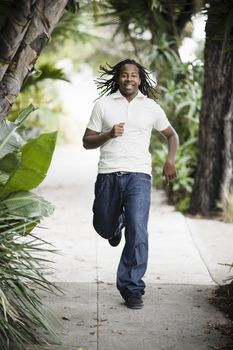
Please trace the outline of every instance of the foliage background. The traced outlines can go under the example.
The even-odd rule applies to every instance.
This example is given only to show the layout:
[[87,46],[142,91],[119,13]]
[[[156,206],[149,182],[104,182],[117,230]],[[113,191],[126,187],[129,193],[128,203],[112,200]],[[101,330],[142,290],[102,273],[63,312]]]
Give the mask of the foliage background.
[[[158,81],[159,101],[180,136],[180,146],[177,158],[178,177],[171,186],[165,188],[169,199],[182,211],[188,211],[197,166],[199,117],[202,98],[203,70],[203,42],[199,43],[194,57],[188,61],[181,58],[182,43],[192,36],[194,19],[190,14],[195,12],[195,8],[184,9],[184,1],[176,2],[176,12],[163,1],[146,1],[129,2],[126,10],[124,1],[109,0],[101,2],[82,2],[78,14],[66,13],[56,28],[49,43],[38,60],[34,71],[24,85],[22,91],[12,109],[8,121],[1,130],[11,130],[18,122],[18,112],[31,103],[39,107],[25,123],[27,129],[13,130],[22,143],[6,143],[15,146],[0,157],[0,209],[2,216],[0,223],[1,237],[0,247],[1,271],[2,276],[0,290],[1,305],[0,310],[1,344],[3,349],[7,349],[10,341],[20,343],[42,340],[32,331],[40,326],[46,330],[52,332],[45,316],[41,311],[41,301],[30,284],[34,284],[42,288],[51,290],[53,286],[44,279],[40,266],[41,259],[30,254],[43,250],[41,241],[36,237],[31,235],[31,240],[24,239],[43,217],[52,213],[52,206],[44,200],[28,191],[37,185],[44,176],[53,151],[56,138],[54,132],[39,136],[41,130],[48,131],[59,129],[60,142],[79,141],[87,120],[81,125],[77,121],[84,112],[82,98],[73,95],[75,106],[71,117],[64,107],[65,101],[63,94],[66,88],[76,80],[77,73],[85,79],[82,71],[87,71],[93,81],[100,65],[107,62],[113,65],[118,61],[127,57],[133,58],[139,61],[151,71],[151,76]],[[163,139],[155,132],[152,136],[151,149],[153,164],[154,186],[165,187],[161,175],[167,149]],[[1,147],[5,147],[7,135],[1,134]],[[44,168],[39,170],[39,166],[45,161],[48,154],[50,158]],[[91,93],[86,93],[90,107]],[[45,144],[50,145],[49,153],[45,151]],[[34,165],[31,169],[28,164]]]
[[[76,97],[74,92],[73,103],[70,98],[68,103],[77,104],[73,109],[66,110],[66,92],[78,77],[81,81],[83,72],[88,71],[88,79],[93,81],[98,74],[99,66],[107,62],[113,64],[126,57],[130,57],[138,60],[150,70],[153,79],[157,79],[160,96],[158,103],[163,107],[180,137],[181,145],[177,159],[177,164],[179,176],[171,187],[165,188],[171,201],[176,205],[178,209],[184,211],[188,210],[195,171],[198,145],[197,141],[203,71],[203,62],[202,57],[203,39],[197,42],[195,55],[192,51],[192,61],[182,61],[181,56],[174,46],[174,41],[164,34],[157,38],[156,42],[151,43],[152,35],[146,24],[140,21],[124,27],[112,10],[107,9],[111,16],[106,16],[106,9],[97,4],[94,13],[91,4],[82,6],[77,15],[66,13],[52,35],[52,39],[37,62],[36,70],[18,98],[11,114],[12,119],[23,106],[28,102],[40,107],[26,125],[31,128],[33,133],[38,133],[39,130],[48,130],[59,129],[59,142],[79,142],[91,110],[93,100],[97,97],[93,82],[90,91],[86,91],[86,101],[87,109],[82,98],[78,99],[79,90]],[[166,154],[166,149],[163,139],[154,132],[152,136],[151,149],[153,160],[153,168],[154,186],[163,187],[164,182],[161,176],[161,171]],[[182,42],[192,37],[193,25],[189,22],[179,43],[182,49]],[[63,80],[65,83],[58,83],[57,79]],[[79,89],[83,87],[80,83]],[[66,49],[61,50],[61,46]]]
[[47,251],[54,251],[41,239],[31,232],[38,225],[43,218],[53,213],[53,206],[43,198],[30,191],[41,183],[45,177],[50,164],[56,141],[57,132],[45,133],[32,138],[23,124],[24,120],[34,111],[34,106],[29,106],[16,117],[14,122],[6,120],[0,121],[0,302],[0,346],[2,350],[20,346],[25,347],[25,343],[32,343],[45,341],[45,337],[34,329],[41,328],[53,335],[50,323],[50,315],[43,309],[42,302],[35,288],[53,292],[57,290],[55,286],[45,278],[42,263],[46,262],[41,253]]

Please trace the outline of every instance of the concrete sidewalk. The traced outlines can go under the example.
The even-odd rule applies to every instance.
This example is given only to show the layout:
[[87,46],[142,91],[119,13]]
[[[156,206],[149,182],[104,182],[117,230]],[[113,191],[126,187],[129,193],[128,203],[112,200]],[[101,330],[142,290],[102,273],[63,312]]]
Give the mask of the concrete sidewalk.
[[207,220],[197,220],[185,217],[170,206],[166,205],[163,192],[153,190],[149,227],[150,243],[149,264],[145,280],[147,287],[144,299],[145,307],[141,310],[131,310],[125,307],[115,287],[116,270],[124,242],[114,249],[104,240],[98,237],[92,227],[92,213],[93,191],[97,168],[98,151],[86,151],[77,146],[58,146],[50,171],[39,192],[57,207],[54,215],[43,223],[49,230],[38,231],[38,234],[53,244],[62,254],[48,257],[56,263],[50,266],[47,277],[63,288],[66,293],[60,297],[44,295],[45,301],[61,322],[56,327],[60,334],[60,344],[49,347],[33,347],[33,349],[74,350],[139,350],[143,349],[152,350],[196,350],[219,349],[228,342],[228,338],[214,330],[214,324],[227,322],[224,316],[208,303],[208,299],[217,283],[222,283],[225,278],[231,275],[226,267],[218,263],[232,263],[233,225]]

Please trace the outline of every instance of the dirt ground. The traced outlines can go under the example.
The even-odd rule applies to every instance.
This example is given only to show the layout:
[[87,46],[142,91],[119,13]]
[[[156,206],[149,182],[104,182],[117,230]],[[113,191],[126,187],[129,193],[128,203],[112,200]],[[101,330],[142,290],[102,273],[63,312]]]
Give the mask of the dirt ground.
[[221,350],[226,350],[233,349],[233,281],[232,282],[226,285],[219,286],[215,291],[213,296],[214,297],[210,298],[210,303],[223,312],[228,319],[229,317],[229,324],[227,325],[214,324],[214,328],[221,332],[222,334],[227,335],[229,336],[232,342],[232,344],[227,347],[222,348]]

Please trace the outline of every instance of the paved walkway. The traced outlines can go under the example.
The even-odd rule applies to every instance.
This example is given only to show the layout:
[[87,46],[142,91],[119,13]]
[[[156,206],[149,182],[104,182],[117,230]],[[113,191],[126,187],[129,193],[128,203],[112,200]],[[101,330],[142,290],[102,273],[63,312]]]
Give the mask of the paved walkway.
[[217,283],[222,283],[225,278],[231,275],[226,267],[218,263],[232,263],[233,225],[207,220],[197,220],[185,217],[172,207],[167,205],[162,191],[153,191],[149,226],[150,240],[149,266],[145,279],[147,288],[144,300],[145,307],[141,310],[131,310],[125,307],[115,287],[116,270],[124,242],[114,249],[104,240],[98,237],[93,230],[91,222],[92,218],[91,210],[93,199],[93,188],[96,175],[98,151],[86,151],[77,146],[58,146],[49,174],[38,192],[56,205],[55,215],[43,223],[49,229],[37,232],[54,245],[62,254],[52,256],[54,263],[48,271],[48,278],[56,283],[64,289],[65,294],[59,297],[44,295],[45,301],[61,322],[56,327],[60,334],[60,344],[42,347],[33,347],[33,349],[74,350],[195,350],[219,349],[228,342],[227,338],[212,328],[215,323],[227,323],[225,317],[207,302]]

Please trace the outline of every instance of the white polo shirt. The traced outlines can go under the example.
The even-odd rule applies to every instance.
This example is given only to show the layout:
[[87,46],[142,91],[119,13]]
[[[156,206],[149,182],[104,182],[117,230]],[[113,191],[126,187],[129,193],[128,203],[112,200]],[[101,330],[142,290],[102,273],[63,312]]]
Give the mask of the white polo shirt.
[[118,90],[117,92],[102,98],[95,103],[87,128],[97,132],[102,133],[110,131],[115,124],[124,123],[124,135],[109,140],[100,147],[100,157],[98,165],[98,173],[108,173],[120,171],[135,172],[141,172],[151,174],[151,157],[149,149],[152,128],[154,128],[159,131],[166,129],[170,124],[162,108],[153,100],[145,96],[139,91],[136,97],[129,102]]

